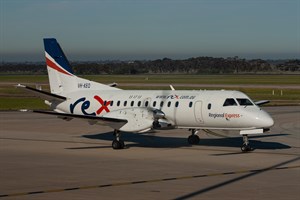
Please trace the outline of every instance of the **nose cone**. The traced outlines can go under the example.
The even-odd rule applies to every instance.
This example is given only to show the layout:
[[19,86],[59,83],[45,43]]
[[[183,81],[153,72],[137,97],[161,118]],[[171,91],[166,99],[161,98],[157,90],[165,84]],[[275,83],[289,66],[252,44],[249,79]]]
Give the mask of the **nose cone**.
[[256,125],[257,123],[257,128],[269,128],[273,126],[274,125],[274,121],[270,115],[266,112],[262,110],[261,110],[259,114],[255,117]]

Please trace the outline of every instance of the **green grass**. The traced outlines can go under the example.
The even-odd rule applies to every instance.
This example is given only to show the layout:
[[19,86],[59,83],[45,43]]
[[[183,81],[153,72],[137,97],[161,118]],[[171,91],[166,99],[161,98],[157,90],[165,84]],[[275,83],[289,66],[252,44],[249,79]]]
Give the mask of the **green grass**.
[[44,105],[44,101],[38,98],[30,97],[24,97],[20,98],[16,97],[1,97],[0,100],[0,110],[10,110],[29,109],[47,109],[48,107],[45,103]]
[[48,83],[48,79],[47,75],[0,75],[0,83],[3,82],[20,83]]
[[[167,90],[171,89],[167,86],[156,87],[148,86],[141,87],[140,84],[162,83],[163,84],[209,84],[213,85],[222,84],[230,85],[229,90],[238,90],[245,93],[254,100],[271,100],[271,104],[267,105],[300,105],[300,89],[282,89],[283,94],[281,96],[281,89],[279,89],[274,86],[274,89],[262,88],[244,88],[240,86],[241,84],[252,85],[258,84],[261,85],[300,85],[300,75],[129,75],[100,75],[98,76],[84,76],[82,77],[98,82],[107,83],[118,82],[121,89],[163,89]],[[33,86],[42,84],[43,90],[49,91],[48,78],[46,75],[30,76],[32,75],[0,75],[0,110],[16,110],[25,108],[30,109],[46,109],[47,107],[41,99],[35,98],[32,94],[16,88],[13,86],[18,83],[22,83]],[[176,87],[175,90],[182,90],[219,89],[229,89],[224,87],[211,88],[209,87],[203,88],[186,86],[188,87]],[[136,83],[136,86],[122,86],[122,83]],[[273,89],[275,93],[273,96]]]
[[295,85],[300,84],[300,75],[137,75],[135,76],[131,75],[125,76],[127,75],[118,76],[104,75],[99,76],[84,76],[85,78],[99,82],[103,82],[108,83],[112,82],[123,83],[161,83],[174,84],[178,83],[193,84],[265,84],[270,85],[274,84],[289,85]]
[[241,89],[239,90],[245,93],[250,97],[253,99],[260,99],[277,100],[281,101],[286,100],[295,100],[300,101],[300,90],[292,89],[274,89],[274,96],[273,93],[273,89],[257,89],[248,88],[244,89]]
[[[81,76],[84,78],[98,82],[109,83],[115,82],[120,83],[159,83],[174,84],[178,83],[195,84],[257,84],[262,84],[271,85],[275,84],[286,85],[300,85],[300,75],[169,75],[165,75],[97,75]],[[36,83],[43,84],[48,83],[48,77],[45,75],[0,75],[0,83],[3,82],[15,84],[20,83]]]

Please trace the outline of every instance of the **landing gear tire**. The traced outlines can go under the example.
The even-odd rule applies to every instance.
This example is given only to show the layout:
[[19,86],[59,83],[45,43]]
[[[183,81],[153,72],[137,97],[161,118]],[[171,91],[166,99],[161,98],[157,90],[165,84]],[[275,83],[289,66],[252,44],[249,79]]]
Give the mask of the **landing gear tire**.
[[124,149],[125,145],[123,140],[119,139],[121,138],[121,133],[120,131],[115,129],[114,132],[115,139],[113,140],[112,144],[112,148],[116,150],[120,149]]
[[242,153],[243,152],[246,152],[253,151],[253,147],[252,149],[249,143],[248,135],[243,135],[243,144],[241,148]]
[[188,143],[194,145],[195,144],[199,144],[200,140],[199,136],[197,135],[190,135],[188,138]]
[[250,145],[243,144],[243,146],[241,148],[242,152],[248,152],[253,150]]
[[116,150],[119,149],[123,149],[125,146],[124,141],[120,140],[121,141],[115,140],[113,140],[112,144],[112,148]]

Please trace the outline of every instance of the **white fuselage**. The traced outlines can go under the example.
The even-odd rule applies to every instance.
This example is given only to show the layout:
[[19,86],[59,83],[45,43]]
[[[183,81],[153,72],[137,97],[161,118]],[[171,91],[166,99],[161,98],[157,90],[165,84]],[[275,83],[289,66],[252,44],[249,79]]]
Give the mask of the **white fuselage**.
[[[160,110],[164,115],[159,121],[175,128],[212,129],[243,130],[258,129],[271,127],[274,123],[269,114],[253,103],[248,96],[241,92],[237,91],[213,90],[208,91],[204,90],[191,91],[183,90],[120,90],[84,91],[76,92],[67,94],[68,100],[56,106],[56,111],[81,115],[87,115],[115,117],[119,114],[123,116],[132,111],[132,115],[125,117],[136,118],[136,121],[141,120],[140,118],[148,118],[149,122],[153,120],[153,112],[146,114],[143,110]],[[148,129],[148,125],[132,129],[126,128],[122,131],[131,131],[140,132]],[[232,105],[224,105],[227,99],[237,102]],[[247,99],[251,102],[245,105],[239,101]],[[140,115],[134,113],[142,112]]]

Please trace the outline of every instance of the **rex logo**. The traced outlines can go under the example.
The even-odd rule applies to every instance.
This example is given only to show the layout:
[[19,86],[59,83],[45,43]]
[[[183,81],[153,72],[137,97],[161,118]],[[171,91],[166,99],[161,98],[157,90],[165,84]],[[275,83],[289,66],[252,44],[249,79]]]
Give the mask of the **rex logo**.
[[73,115],[74,114],[74,110],[82,101],[81,108],[81,112],[85,115],[89,115],[96,116],[96,114],[99,115],[105,110],[106,112],[110,112],[109,108],[107,107],[110,105],[110,101],[105,102],[102,98],[97,95],[95,95],[94,98],[100,105],[97,111],[96,112],[88,113],[87,111],[90,107],[90,102],[88,99],[87,101],[85,97],[80,98],[77,100],[72,104],[70,104],[70,111]]

